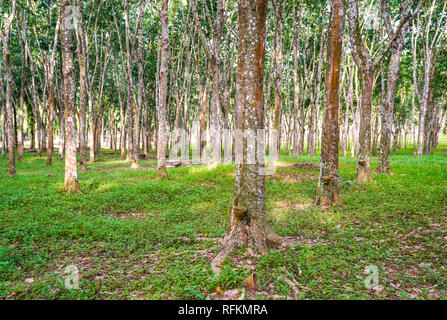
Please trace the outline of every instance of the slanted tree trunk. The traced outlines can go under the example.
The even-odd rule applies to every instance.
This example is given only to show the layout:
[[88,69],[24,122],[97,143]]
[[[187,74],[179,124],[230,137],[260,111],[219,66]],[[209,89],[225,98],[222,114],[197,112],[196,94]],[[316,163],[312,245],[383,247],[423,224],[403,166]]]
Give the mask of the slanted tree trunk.
[[[10,28],[15,15],[16,5],[16,1],[12,0],[10,13],[4,24],[3,29],[1,32],[1,37],[3,41],[3,61],[5,69],[6,79],[6,98],[5,104],[6,122],[8,150],[8,176],[13,178],[16,174],[15,159],[15,143],[13,121],[13,109],[12,102],[13,104],[12,92],[13,80],[11,67],[10,54]],[[3,140],[3,144],[5,144],[5,140]]]
[[[443,19],[438,19],[434,21],[433,16],[434,9],[437,4],[437,1],[433,1],[430,7],[426,7],[426,16],[428,16],[428,20],[425,24],[425,28],[424,51],[425,55],[424,66],[424,81],[422,93],[420,99],[420,109],[419,126],[418,137],[417,156],[421,156],[423,154],[424,142],[425,142],[426,124],[427,111],[429,107],[431,86],[434,70],[436,52],[441,44],[445,34],[444,30],[445,26],[442,24]],[[444,0],[441,12],[445,12],[447,2]],[[435,27],[432,27],[432,20],[434,23]],[[443,32],[439,31],[443,30]]]
[[157,178],[163,178],[167,176],[166,163],[166,146],[167,142],[166,129],[167,123],[166,118],[167,104],[166,106],[167,90],[167,84],[169,52],[169,36],[168,13],[168,0],[162,0],[162,5],[160,13],[162,33],[161,34],[161,45],[159,81],[159,96],[157,108],[157,113],[158,123],[157,132],[158,136],[157,141]]
[[349,24],[349,32],[351,39],[352,53],[356,64],[360,71],[361,75],[360,119],[359,136],[359,148],[357,165],[356,180],[357,183],[365,183],[371,180],[370,158],[371,140],[371,111],[372,95],[374,76],[378,66],[389,50],[394,44],[403,27],[408,21],[412,12],[412,3],[408,5],[402,13],[400,23],[394,35],[389,41],[387,45],[382,47],[378,53],[376,58],[372,55],[363,43],[359,20],[358,0],[349,0],[349,7],[347,11]]
[[327,65],[325,91],[325,100],[323,120],[321,150],[320,173],[316,202],[324,208],[330,206],[335,202],[339,201],[339,185],[338,162],[339,126],[339,91],[340,65],[342,52],[345,9],[345,0],[331,0],[332,12],[329,30],[328,43]]
[[[399,77],[401,57],[405,42],[405,38],[411,22],[408,19],[403,25],[392,47],[392,51],[389,64],[386,91],[386,97],[381,122],[381,132],[379,161],[378,168],[375,170],[379,173],[383,173],[390,174],[390,143],[392,126],[394,115],[394,104],[397,88],[397,84]],[[382,10],[384,15],[388,17],[388,13],[386,9],[386,2],[383,0]],[[390,38],[394,36],[394,30],[392,30],[392,26],[388,26]],[[391,19],[384,19],[388,21]]]
[[73,0],[62,0],[61,7],[62,20],[61,31],[61,39],[64,86],[65,121],[66,131],[65,140],[66,138],[65,167],[65,177],[64,188],[67,193],[75,193],[80,192],[77,174],[76,145],[76,130],[74,106],[74,78],[73,65],[72,42],[72,33],[70,27],[71,22],[69,19],[71,18],[69,6],[73,5]]
[[[266,223],[264,162],[265,152],[265,138],[263,134],[259,135],[264,129],[263,86],[264,60],[266,29],[267,0],[259,0],[253,1],[241,0],[238,5],[239,11],[239,40],[237,82],[237,106],[235,124],[235,130],[239,130],[240,134],[236,134],[236,157],[236,173],[233,200],[233,213],[231,217],[231,227],[222,242],[223,249],[212,262],[212,269],[218,274],[220,264],[227,254],[235,248],[243,244],[265,251],[271,246],[281,243],[281,238],[272,232]],[[245,215],[236,217],[236,206]],[[242,132],[248,133],[244,138]],[[250,142],[249,136],[255,139]],[[258,139],[254,138],[258,135]]]

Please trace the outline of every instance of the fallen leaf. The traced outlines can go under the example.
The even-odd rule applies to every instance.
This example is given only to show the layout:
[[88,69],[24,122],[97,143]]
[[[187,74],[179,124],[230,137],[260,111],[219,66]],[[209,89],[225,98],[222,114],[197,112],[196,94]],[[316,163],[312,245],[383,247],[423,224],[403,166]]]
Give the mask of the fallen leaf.
[[248,278],[244,280],[244,282],[245,286],[249,289],[256,290],[259,288],[259,282],[257,277],[255,273],[252,273]]
[[217,286],[216,289],[217,292],[222,295],[223,293],[223,292],[220,286]]

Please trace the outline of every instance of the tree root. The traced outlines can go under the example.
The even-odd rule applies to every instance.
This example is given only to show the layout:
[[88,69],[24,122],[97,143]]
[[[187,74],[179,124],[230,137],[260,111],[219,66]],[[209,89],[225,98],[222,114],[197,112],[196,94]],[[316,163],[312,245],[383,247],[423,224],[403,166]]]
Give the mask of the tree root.
[[213,260],[211,264],[212,270],[216,275],[220,274],[220,270],[223,260],[234,250],[244,245],[260,250],[262,254],[266,254],[270,248],[277,247],[285,243],[285,239],[276,234],[269,228],[260,224],[256,220],[252,219],[249,225],[238,223],[230,230],[224,238],[221,243],[222,250]]
[[242,245],[243,244],[235,240],[230,242],[219,252],[219,253],[213,260],[211,264],[211,267],[213,271],[216,275],[220,274],[220,268],[222,267],[222,263],[223,261],[228,255],[231,252]]

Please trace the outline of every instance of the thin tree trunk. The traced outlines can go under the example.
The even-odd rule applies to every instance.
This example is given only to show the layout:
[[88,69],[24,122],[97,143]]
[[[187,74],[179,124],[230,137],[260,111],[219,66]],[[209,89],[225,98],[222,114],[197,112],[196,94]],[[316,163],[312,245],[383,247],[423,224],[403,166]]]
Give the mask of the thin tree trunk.
[[405,37],[411,22],[407,21],[401,29],[397,39],[394,43],[389,64],[386,91],[386,98],[382,114],[381,125],[381,132],[379,161],[378,168],[375,170],[379,173],[383,173],[390,174],[390,143],[392,126],[394,114],[394,102],[395,100],[400,69],[400,63],[403,49],[405,42]]
[[274,92],[275,109],[274,114],[274,138],[276,141],[276,152],[273,154],[279,159],[280,152],[281,146],[281,128],[282,104],[282,77],[283,61],[282,44],[283,16],[285,8],[286,0],[272,0],[276,21],[275,35],[274,42],[275,56],[274,63],[275,69]]
[[157,109],[158,126],[157,131],[158,136],[157,143],[157,178],[163,178],[167,176],[166,163],[166,146],[167,142],[166,129],[167,124],[166,119],[166,115],[167,107],[166,103],[167,91],[167,84],[169,52],[169,36],[168,13],[168,0],[162,0],[162,5],[160,15],[162,32],[161,39],[161,44],[159,84],[159,99]]
[[58,41],[58,37],[60,22],[60,13],[57,22],[56,27],[53,44],[52,54],[49,60],[48,75],[49,97],[49,105],[48,130],[47,151],[47,155],[46,166],[52,166],[53,142],[53,118],[55,110],[54,109],[54,99],[55,101],[54,92],[54,81],[55,57]]
[[[8,176],[13,178],[16,174],[15,159],[15,147],[13,121],[13,108],[12,104],[13,100],[12,93],[13,80],[11,67],[10,54],[10,28],[15,15],[16,5],[16,1],[12,0],[10,13],[4,24],[4,28],[1,32],[3,43],[3,60],[5,68],[6,80],[6,99],[5,103],[6,123],[8,146]],[[3,145],[5,142],[3,140]]]
[[[25,95],[26,73],[25,69],[26,65],[26,58],[25,43],[22,37],[22,33],[25,32],[25,27],[22,27],[22,32],[18,32],[19,36],[19,40],[21,49],[21,55],[22,53],[21,60],[22,65],[21,68],[21,75],[20,100],[18,110],[18,122],[17,126],[18,126],[17,142],[18,160],[20,161],[23,159],[24,145],[23,124],[24,120],[24,103]],[[23,20],[27,19],[26,15]],[[22,23],[25,24],[25,22]],[[0,100],[1,102],[1,97]]]
[[80,160],[80,167],[83,171],[87,169],[86,165],[87,163],[86,155],[87,151],[86,122],[86,110],[87,78],[85,58],[85,47],[83,27],[82,5],[78,7],[79,12],[78,21],[79,21],[76,25],[76,31],[77,43],[78,43],[76,51],[78,57],[79,69],[79,85],[80,89],[79,94],[79,138]]

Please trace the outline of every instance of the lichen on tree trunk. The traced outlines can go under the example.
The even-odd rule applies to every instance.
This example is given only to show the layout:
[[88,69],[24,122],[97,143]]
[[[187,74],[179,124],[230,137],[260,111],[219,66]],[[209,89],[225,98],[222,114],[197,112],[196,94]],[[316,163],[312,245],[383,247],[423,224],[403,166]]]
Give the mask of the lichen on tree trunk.
[[158,136],[157,141],[157,178],[163,178],[167,176],[166,165],[166,145],[167,141],[166,132],[166,115],[167,103],[166,99],[167,95],[167,84],[168,62],[169,49],[168,16],[168,0],[162,0],[162,7],[160,12],[162,29],[160,61],[159,84],[159,96],[157,110],[158,123],[157,132]]
[[374,72],[368,68],[366,71],[362,72],[361,79],[362,86],[360,111],[361,115],[360,119],[359,136],[359,145],[360,145],[357,163],[356,177],[355,181],[361,184],[371,181],[370,155],[371,143],[371,115],[372,93],[374,79]]
[[74,109],[74,75],[72,45],[72,33],[70,27],[70,21],[67,20],[70,18],[68,7],[73,5],[72,0],[63,0],[61,4],[62,19],[61,34],[61,42],[63,63],[64,91],[65,117],[66,134],[65,137],[66,141],[65,154],[65,177],[64,188],[67,193],[75,193],[80,192],[77,174],[76,145],[76,127]]

